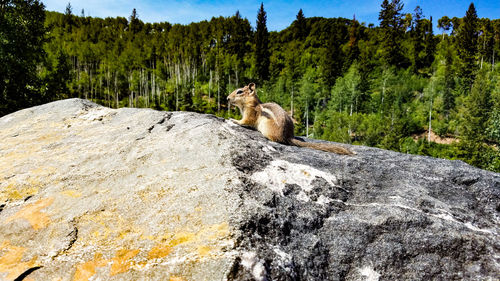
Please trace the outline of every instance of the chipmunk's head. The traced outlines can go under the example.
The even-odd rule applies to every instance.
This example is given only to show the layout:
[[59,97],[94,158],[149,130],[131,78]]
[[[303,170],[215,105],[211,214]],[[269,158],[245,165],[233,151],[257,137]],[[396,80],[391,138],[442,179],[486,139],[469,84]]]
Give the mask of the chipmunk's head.
[[250,84],[242,88],[237,89],[232,92],[227,98],[229,104],[237,106],[241,110],[246,106],[251,106],[260,103],[260,101],[257,96],[254,83],[250,83]]

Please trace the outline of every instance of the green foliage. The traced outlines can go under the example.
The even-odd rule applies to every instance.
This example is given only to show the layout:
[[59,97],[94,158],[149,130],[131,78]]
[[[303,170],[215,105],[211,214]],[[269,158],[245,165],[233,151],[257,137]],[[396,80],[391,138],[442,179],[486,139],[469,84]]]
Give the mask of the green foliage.
[[255,64],[258,77],[260,81],[264,81],[269,79],[269,42],[269,35],[266,24],[267,18],[266,11],[265,13],[263,4],[262,2],[259,11],[257,15],[256,32],[255,37]]
[[343,77],[338,78],[333,88],[332,89],[331,98],[329,102],[329,107],[333,110],[341,112],[348,112],[351,116],[353,112],[357,113],[358,112],[362,94],[361,87],[361,76],[358,67],[356,63],[354,63]]
[[434,60],[435,50],[437,41],[433,34],[432,19],[428,20],[423,18],[422,9],[418,6],[417,6],[414,14],[410,33],[411,41],[412,57],[410,60],[412,64],[412,68],[414,72],[419,73],[427,73],[430,71],[428,69],[431,65]]
[[472,87],[470,95],[466,98],[465,102],[462,126],[462,140],[460,144],[461,154],[468,163],[479,167],[486,168],[492,161],[490,154],[491,149],[484,143],[487,139],[486,129],[488,125],[488,121],[492,110],[491,105],[490,95],[492,88],[487,72],[483,69],[478,75]]
[[491,141],[492,142],[496,144],[500,144],[500,109],[496,108],[492,113],[490,119],[489,125],[486,132],[487,132],[487,136]]
[[485,70],[481,70],[474,83],[470,94],[465,101],[463,126],[462,127],[462,134],[461,134],[465,141],[483,143],[486,138],[485,132],[491,109],[491,104],[490,95],[492,90],[492,86],[488,78],[488,74]]
[[401,45],[405,29],[403,15],[401,14],[404,4],[399,0],[391,0],[391,3],[387,0],[383,0],[381,7],[382,8],[379,14],[380,26],[380,37],[381,41],[380,52],[382,60],[385,64],[392,65],[404,66],[406,61],[401,48]]
[[461,63],[460,68],[459,77],[462,78],[462,90],[469,92],[474,81],[475,72],[477,63],[475,59],[477,51],[477,43],[479,31],[477,27],[478,23],[478,19],[475,7],[473,3],[471,3],[467,11],[459,30],[459,33],[457,37],[457,41],[459,57]]
[[45,100],[40,91],[41,85],[40,79],[37,75],[37,67],[42,61],[44,57],[44,51],[42,47],[45,40],[46,30],[44,25],[45,17],[44,5],[39,0],[9,0],[0,2],[0,116],[22,108],[41,103]]
[[[464,18],[442,18],[437,21],[442,34],[434,35],[432,18],[427,18],[418,6],[412,14],[402,14],[403,4],[400,0],[382,1],[379,27],[359,23],[356,19],[305,17],[301,9],[292,25],[279,32],[268,32],[266,25],[267,16],[262,3],[257,14],[257,29],[253,30],[248,20],[237,13],[230,17],[215,17],[210,20],[186,25],[142,22],[134,9],[128,19],[122,17],[101,19],[74,15],[69,3],[65,13],[43,12],[43,6],[36,0],[18,0],[1,7],[0,59],[4,68],[0,69],[0,114],[45,101],[73,97],[86,98],[110,107],[148,107],[160,110],[185,110],[208,113],[227,118],[239,118],[239,112],[227,106],[225,97],[233,90],[251,82],[257,82],[257,90],[262,102],[277,102],[294,117],[296,134],[336,141],[373,146],[409,153],[463,160],[482,168],[499,171],[500,99],[500,20],[479,19],[472,4]],[[427,141],[428,131],[455,141],[451,144]],[[27,26],[17,26],[16,17],[27,11],[34,14]]]
[[307,35],[307,21],[303,13],[302,9],[300,9],[296,17],[296,19],[292,24],[294,31],[295,38],[299,40],[303,40]]

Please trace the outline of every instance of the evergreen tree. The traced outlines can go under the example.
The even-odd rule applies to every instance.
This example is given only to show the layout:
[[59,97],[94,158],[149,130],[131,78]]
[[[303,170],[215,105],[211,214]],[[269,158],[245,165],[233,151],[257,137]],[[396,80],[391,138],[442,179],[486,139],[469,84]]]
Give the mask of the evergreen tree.
[[266,26],[267,16],[264,7],[263,3],[261,3],[261,6],[258,12],[257,17],[257,21],[255,39],[255,64],[258,77],[260,81],[269,80],[269,67],[270,63],[269,44],[269,33]]
[[306,19],[303,13],[302,9],[300,9],[296,17],[296,19],[294,23],[293,23],[295,31],[294,32],[295,35],[297,39],[302,40],[307,36],[307,26]]
[[402,15],[401,12],[404,6],[405,5],[398,0],[392,0],[389,4],[389,0],[384,0],[381,5],[382,9],[379,14],[381,43],[381,50],[382,60],[384,64],[400,66],[404,66],[405,62],[401,46],[401,42],[404,32]]
[[328,46],[325,50],[324,58],[322,61],[322,67],[323,79],[327,86],[333,86],[336,80],[342,73],[342,68],[344,64],[344,57],[342,51],[342,46],[340,45],[339,34],[332,34],[328,40]]
[[434,36],[433,31],[432,17],[428,20],[423,17],[422,11],[419,6],[416,7],[411,30],[411,35],[412,49],[413,53],[411,59],[412,64],[412,68],[415,73],[425,73],[429,75],[430,70],[429,69],[433,62],[436,48],[437,42]]
[[425,68],[429,68],[432,64],[434,60],[437,43],[437,41],[433,33],[433,20],[431,16],[430,19],[425,21],[425,25],[424,30],[425,28],[424,47],[424,54],[423,67]]
[[73,23],[73,20],[72,7],[70,2],[68,2],[68,3],[65,10],[64,19],[63,17],[64,24],[64,28],[65,28],[67,32],[71,32]]
[[486,164],[483,162],[483,158],[485,146],[484,142],[486,141],[487,137],[486,130],[488,125],[488,121],[491,113],[491,101],[490,97],[492,89],[489,79],[487,71],[483,69],[478,74],[473,84],[470,94],[466,99],[465,104],[461,135],[462,139],[461,144],[462,152],[464,155],[467,162],[476,166],[482,166]]
[[460,65],[459,77],[462,78],[462,90],[469,92],[474,81],[475,73],[477,68],[476,63],[477,44],[478,36],[478,19],[475,7],[473,3],[471,3],[467,11],[459,30],[457,37],[457,43]]
[[0,112],[0,116],[16,110],[37,104],[44,101],[40,93],[40,83],[37,73],[37,65],[43,60],[45,53],[43,47],[43,43],[45,39],[46,30],[44,25],[45,17],[44,4],[37,0],[7,0],[0,3]]
[[[350,21],[346,19],[338,19],[335,21],[329,22],[325,22],[318,26],[311,28],[311,33],[310,37],[314,39],[307,42],[312,45],[317,44],[321,47],[318,55],[322,57],[318,64],[321,68],[322,83],[326,85],[324,86],[330,87],[334,85],[337,78],[342,75],[344,63],[347,58],[344,52],[344,46],[347,44],[349,23]],[[324,29],[328,34],[327,36],[320,38],[314,33],[317,29]],[[309,54],[307,52],[303,55]]]
[[68,3],[65,10],[65,15],[67,16],[72,15],[72,7],[70,2],[68,2]]
[[138,17],[138,15],[136,9],[134,8],[131,15],[129,19],[129,31],[133,34],[134,34],[138,33],[141,29],[141,23]]
[[424,51],[425,27],[422,10],[418,5],[414,11],[413,21],[411,30],[412,46],[413,47],[412,66],[414,72],[418,73],[419,70],[422,69],[424,64],[423,59],[424,56],[423,51]]
[[56,58],[56,65],[49,68],[50,72],[44,80],[47,88],[45,93],[54,97],[52,98],[58,99],[69,98],[69,90],[67,86],[67,82],[71,79],[70,73],[71,69],[68,60],[68,56],[60,49]]
[[235,15],[230,18],[229,28],[229,32],[231,36],[227,44],[227,48],[230,54],[236,54],[238,59],[238,65],[243,63],[244,56],[248,51],[248,42],[251,41],[251,28],[250,24],[247,19],[243,19],[238,10]]

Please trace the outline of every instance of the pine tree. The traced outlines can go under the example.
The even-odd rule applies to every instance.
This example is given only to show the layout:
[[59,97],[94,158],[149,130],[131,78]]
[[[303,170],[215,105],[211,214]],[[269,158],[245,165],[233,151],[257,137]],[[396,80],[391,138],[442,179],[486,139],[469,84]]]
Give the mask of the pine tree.
[[470,94],[466,99],[462,124],[461,137],[462,137],[461,144],[462,151],[468,163],[477,166],[483,165],[484,143],[487,138],[486,130],[490,114],[492,109],[491,98],[491,94],[492,88],[489,80],[487,71],[483,68],[478,74],[472,86]]
[[436,45],[436,41],[434,37],[432,23],[432,17],[428,20],[424,18],[421,8],[417,6],[414,12],[411,31],[411,38],[413,54],[411,59],[413,71],[416,73],[426,72],[433,62]]
[[141,29],[140,21],[137,12],[135,8],[134,8],[131,15],[129,19],[129,29],[132,34],[134,34],[138,33]]
[[295,35],[297,39],[302,40],[307,36],[307,26],[306,19],[303,13],[302,9],[300,9],[296,17],[296,21],[294,23],[294,28],[295,30],[294,35]]
[[425,25],[424,30],[425,28],[424,49],[424,58],[423,63],[425,68],[429,68],[432,64],[434,62],[435,54],[437,43],[437,41],[433,33],[433,19],[431,15],[430,19],[425,21]]
[[381,42],[382,60],[384,64],[400,66],[404,66],[405,62],[401,47],[401,41],[404,33],[402,16],[401,12],[404,6],[405,5],[398,0],[392,0],[389,4],[388,0],[384,0],[381,6],[382,9],[379,14]]
[[68,98],[69,90],[67,86],[67,82],[71,80],[70,71],[70,66],[68,60],[68,56],[60,49],[56,58],[57,64],[49,75],[46,80],[47,90],[47,94],[52,96],[57,99]]
[[256,67],[257,75],[260,81],[269,80],[269,67],[270,63],[269,44],[269,33],[266,25],[267,17],[264,7],[263,3],[261,3],[261,6],[258,12],[257,17],[257,21],[255,39],[255,63]]
[[423,54],[424,49],[425,27],[422,10],[418,5],[414,11],[413,21],[411,31],[411,37],[413,49],[412,64],[413,71],[416,73],[423,68]]
[[67,32],[71,33],[72,29],[73,21],[72,7],[70,2],[69,1],[66,7],[64,16],[63,21]]
[[68,2],[68,3],[65,10],[65,15],[67,16],[72,15],[72,7],[70,2]]
[[477,68],[476,63],[477,44],[478,36],[478,19],[475,7],[473,3],[471,3],[467,11],[459,30],[457,37],[457,43],[460,65],[459,77],[462,78],[462,90],[469,92],[474,81],[475,73]]

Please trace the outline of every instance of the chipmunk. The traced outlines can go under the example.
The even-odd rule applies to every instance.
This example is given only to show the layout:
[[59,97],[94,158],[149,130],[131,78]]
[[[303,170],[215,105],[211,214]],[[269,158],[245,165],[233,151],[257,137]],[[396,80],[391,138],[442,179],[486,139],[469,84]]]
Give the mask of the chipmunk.
[[306,147],[329,152],[346,155],[356,154],[347,149],[337,145],[325,143],[314,143],[302,141],[294,137],[294,125],[292,119],[282,107],[275,103],[262,103],[257,96],[254,83],[250,83],[249,85],[234,91],[227,97],[228,103],[238,107],[242,116],[241,120],[230,119],[234,122],[243,126],[248,126],[256,129],[264,135],[268,139],[272,141],[288,145],[293,145],[301,147]]

